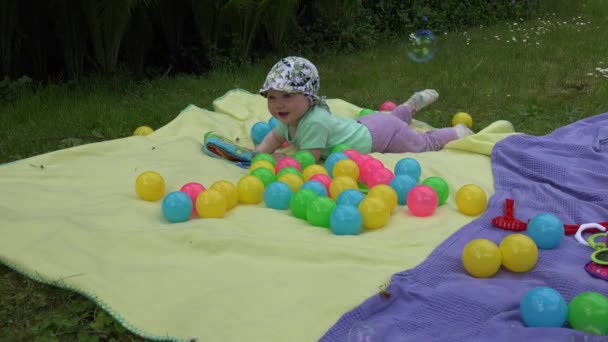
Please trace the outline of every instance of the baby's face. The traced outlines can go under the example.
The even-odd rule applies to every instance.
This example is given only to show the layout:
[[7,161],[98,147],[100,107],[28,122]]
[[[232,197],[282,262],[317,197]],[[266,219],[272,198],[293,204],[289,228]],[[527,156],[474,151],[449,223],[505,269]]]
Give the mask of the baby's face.
[[277,119],[288,126],[297,124],[301,117],[307,112],[311,105],[309,100],[301,93],[289,93],[272,89],[266,92],[267,97],[267,101],[269,112]]

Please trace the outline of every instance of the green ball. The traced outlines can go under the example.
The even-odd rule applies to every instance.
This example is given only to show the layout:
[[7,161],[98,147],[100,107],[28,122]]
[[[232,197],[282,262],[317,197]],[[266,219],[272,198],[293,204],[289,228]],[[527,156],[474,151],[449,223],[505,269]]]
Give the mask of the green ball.
[[359,117],[365,116],[377,112],[373,110],[368,108],[363,108],[358,114]]
[[335,146],[331,149],[331,154],[338,152],[341,152],[345,150],[351,149],[351,147],[349,145],[345,144],[339,144]]
[[434,189],[437,194],[438,198],[438,206],[443,205],[446,201],[449,195],[449,187],[446,181],[440,177],[433,176],[429,177],[422,181],[421,185],[426,185]]
[[308,166],[316,164],[316,162],[315,158],[312,153],[306,150],[301,150],[296,152],[293,156],[294,159],[299,162],[302,170],[306,169]]
[[294,193],[290,201],[290,207],[291,211],[295,217],[305,220],[307,219],[307,209],[309,204],[318,196],[313,190],[309,189],[300,189]]
[[275,158],[272,155],[268,153],[260,153],[256,155],[255,155],[252,160],[251,163],[252,164],[259,160],[264,160],[270,162],[275,168],[277,163],[277,162]]
[[277,179],[284,174],[291,173],[297,175],[301,178],[302,178],[302,173],[297,169],[293,167],[283,167],[277,174]]
[[270,169],[263,167],[254,170],[251,174],[252,175],[256,177],[262,181],[265,187],[266,187],[270,184],[276,181],[277,177]]
[[608,298],[601,294],[596,292],[582,292],[574,297],[570,302],[568,306],[568,321],[572,327],[576,330],[598,335],[604,335],[608,334]]
[[328,228],[330,227],[330,218],[332,211],[336,208],[336,203],[330,198],[326,196],[319,196],[311,201],[307,208],[306,216],[309,223],[314,226]]

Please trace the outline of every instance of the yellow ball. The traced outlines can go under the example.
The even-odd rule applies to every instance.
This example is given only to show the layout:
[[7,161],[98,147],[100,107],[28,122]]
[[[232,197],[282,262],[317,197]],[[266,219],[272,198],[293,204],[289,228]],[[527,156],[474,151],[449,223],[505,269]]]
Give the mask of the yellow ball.
[[238,201],[238,194],[236,186],[232,183],[228,181],[224,180],[220,180],[213,183],[210,188],[215,190],[221,193],[226,199],[226,209],[229,210],[233,208],[237,205]]
[[485,239],[476,239],[469,242],[464,248],[462,254],[462,260],[465,270],[471,275],[478,278],[485,278],[493,276],[500,268],[502,260],[501,252],[498,246],[492,241]]
[[344,190],[351,189],[359,189],[358,183],[352,178],[348,176],[338,176],[333,178],[330,184],[330,197],[335,200]]
[[453,116],[452,121],[452,126],[456,126],[456,125],[461,123],[465,125],[469,128],[472,128],[473,122],[472,116],[467,113],[463,112],[458,112]]
[[146,136],[150,134],[154,131],[151,127],[147,126],[140,126],[134,131],[133,135],[136,136]]
[[272,171],[273,174],[276,174],[276,170],[274,166],[271,162],[264,160],[259,160],[250,165],[249,170],[249,174],[251,174],[255,169],[263,167],[264,168],[266,168]]
[[155,201],[160,199],[163,197],[165,189],[165,183],[163,177],[159,173],[152,171],[146,171],[139,175],[136,180],[135,189],[138,196],[144,200],[149,201]]
[[316,164],[308,166],[304,169],[302,173],[303,179],[304,181],[308,181],[313,175],[317,174],[321,174],[328,175],[328,172],[323,166]]
[[277,178],[277,181],[283,182],[289,186],[289,187],[294,193],[300,189],[304,182],[303,179],[296,174],[290,173],[286,173]]
[[238,194],[239,202],[246,204],[257,204],[261,202],[263,198],[264,186],[263,182],[258,178],[252,175],[248,175],[243,177],[238,181],[237,186],[237,190]]
[[360,203],[358,207],[362,217],[363,225],[366,229],[377,229],[382,227],[386,225],[390,217],[390,212],[388,207],[386,203],[382,200],[378,198],[370,197],[372,198],[366,197]]
[[499,246],[502,256],[502,264],[509,270],[513,272],[526,272],[532,269],[535,265],[538,259],[538,249],[534,241],[526,235],[518,233],[514,233],[504,238],[501,242]]
[[227,209],[227,202],[226,198],[223,194],[216,190],[210,188],[203,191],[197,196],[195,204],[198,215],[203,218],[223,218]]
[[487,205],[487,198],[486,194],[482,188],[476,185],[472,184],[468,184],[463,186],[459,189],[455,195],[455,199],[457,207],[459,211],[466,215],[472,216],[476,216],[482,213],[486,209]]
[[359,179],[360,172],[358,166],[353,160],[349,159],[344,159],[336,162],[332,171],[333,177],[347,176],[355,180],[355,181]]
[[368,192],[367,197],[376,197],[381,199],[386,202],[387,205],[391,212],[397,207],[398,202],[398,198],[397,194],[393,188],[388,185],[384,184],[378,184],[370,189]]

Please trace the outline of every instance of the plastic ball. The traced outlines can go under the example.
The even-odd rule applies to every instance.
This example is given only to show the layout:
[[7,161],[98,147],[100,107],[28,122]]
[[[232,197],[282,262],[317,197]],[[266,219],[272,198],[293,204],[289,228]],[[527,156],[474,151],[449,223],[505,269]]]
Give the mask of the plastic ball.
[[201,192],[205,190],[205,188],[202,184],[195,182],[191,182],[184,184],[180,189],[180,191],[186,194],[190,197],[192,204],[193,208],[192,210],[192,214],[196,214],[196,209],[195,205],[196,199],[200,193]]
[[353,206],[357,208],[362,200],[367,196],[359,190],[355,189],[347,189],[342,191],[338,197],[337,196],[336,203],[339,205],[349,205]]
[[455,126],[462,123],[463,124],[467,126],[468,128],[472,128],[473,124],[473,120],[471,116],[468,113],[464,112],[458,112],[453,116],[452,121],[452,126]]
[[336,176],[332,181],[330,185],[330,189],[329,193],[331,198],[336,199],[344,190],[351,189],[358,189],[359,187],[358,183],[350,177],[346,176]]
[[535,265],[538,259],[538,248],[532,239],[525,235],[518,233],[517,233],[506,236],[501,242],[499,246],[501,253],[503,266],[513,272],[526,272],[532,269]]
[[486,239],[474,239],[467,243],[464,248],[462,254],[462,261],[464,269],[471,275],[478,278],[487,278],[493,276],[500,268],[502,260],[500,249],[494,242]]
[[598,292],[583,292],[575,296],[570,302],[568,308],[568,322],[575,330],[577,330],[597,335],[608,335],[608,298]]
[[396,163],[394,169],[394,175],[407,175],[413,178],[417,182],[419,181],[421,174],[421,167],[418,161],[412,158],[403,158]]
[[136,179],[135,186],[136,194],[142,199],[148,201],[156,201],[162,198],[164,194],[165,190],[165,183],[163,177],[158,173],[154,171],[147,171],[140,174]]
[[556,216],[549,213],[541,213],[531,219],[527,226],[527,234],[536,244],[538,248],[545,249],[552,249],[559,246],[565,234],[564,223]]
[[361,110],[360,110],[358,114],[359,118],[360,117],[375,113],[376,111],[372,110],[374,109],[365,108]]
[[249,174],[250,174],[254,171],[259,168],[266,168],[272,172],[274,174],[276,174],[276,169],[274,165],[270,162],[266,160],[259,160],[252,163],[249,168]]
[[353,160],[349,159],[344,159],[338,161],[334,166],[332,172],[334,178],[341,176],[346,176],[351,178],[355,181],[359,179],[359,169],[357,165]]
[[265,187],[272,183],[276,181],[277,176],[269,169],[264,167],[260,167],[252,171],[250,174],[251,175],[256,177],[262,181]]
[[271,184],[265,188],[263,196],[265,204],[268,208],[282,210],[288,209],[290,204],[291,199],[293,192],[289,186],[281,181],[278,181]]
[[368,179],[369,176],[374,173],[375,170],[383,169],[384,168],[384,164],[380,161],[371,157],[368,159],[364,159],[366,160],[361,161],[359,166],[360,174],[359,178],[365,183],[367,183]]
[[301,189],[294,193],[290,201],[290,209],[293,215],[298,218],[306,220],[307,216],[307,209],[310,202],[318,196],[313,190],[307,189]]
[[154,131],[151,127],[147,126],[141,126],[137,128],[136,129],[133,134],[135,136],[146,136],[154,132]]
[[164,217],[168,222],[173,223],[184,222],[188,220],[191,215],[193,211],[193,204],[191,199],[188,194],[180,191],[170,192],[163,200],[162,203],[162,213]]
[[332,180],[328,175],[324,174],[315,174],[309,178],[309,182],[311,180],[315,180],[320,182],[324,185],[326,189],[328,194],[330,193],[330,186],[332,182]]
[[392,171],[384,167],[382,168],[376,169],[370,172],[367,176],[366,183],[369,188],[375,187],[380,184],[388,185],[394,177],[394,175]]
[[279,121],[279,120],[274,117],[270,117],[268,121],[267,122],[271,129],[272,129],[278,125]]
[[397,106],[394,102],[390,101],[384,101],[379,107],[379,111],[390,111],[394,110]]
[[520,301],[520,314],[525,325],[529,327],[539,327],[558,328],[564,325],[568,316],[568,306],[565,300],[559,292],[552,288],[541,286],[529,290]]
[[277,178],[283,175],[284,174],[291,173],[296,175],[301,178],[302,178],[302,173],[296,168],[289,166],[287,166],[282,168],[281,167],[280,172],[278,168],[277,171],[277,175],[276,173]]
[[213,183],[210,188],[215,190],[221,193],[226,199],[226,210],[229,210],[235,207],[238,203],[238,194],[237,187],[232,183],[226,180],[220,180]]
[[272,128],[268,123],[264,122],[256,122],[251,128],[250,133],[253,143],[256,145],[260,144],[267,135],[267,134],[271,132]]
[[443,178],[434,176],[424,179],[420,184],[429,186],[434,189],[437,194],[438,198],[438,207],[444,204],[448,198],[449,194],[449,187],[447,183]]
[[277,163],[276,167],[276,171],[277,173],[282,169],[286,167],[291,167],[296,169],[301,172],[302,168],[300,164],[297,160],[292,157],[287,156],[285,157],[280,159]]
[[326,169],[322,166],[317,164],[313,165],[311,165],[307,167],[303,170],[302,175],[304,181],[308,181],[311,177],[317,174],[321,174],[328,175],[328,173]]
[[263,160],[269,162],[273,167],[273,171],[276,166],[277,163],[276,158],[274,158],[271,154],[267,153],[258,153],[253,157],[251,161],[251,165],[255,164],[258,161]]
[[340,152],[336,152],[331,154],[326,159],[324,164],[329,176],[333,178],[333,170],[334,166],[338,161],[342,160],[349,159],[344,153]]
[[417,185],[417,182],[411,177],[407,175],[395,175],[389,184],[395,191],[397,195],[398,200],[398,204],[403,205],[407,204],[407,196],[409,192],[413,187]]
[[306,216],[309,223],[314,226],[328,228],[330,227],[330,216],[336,205],[334,201],[328,197],[324,196],[318,196],[310,202],[307,208],[307,212]]
[[344,154],[350,159],[354,161],[354,160],[360,156],[360,154],[357,150],[351,149],[347,149],[342,151],[340,151]]
[[309,189],[315,192],[317,195],[322,196],[328,196],[328,193],[326,188],[324,184],[318,181],[314,180],[310,180],[305,182],[304,182],[300,189]]
[[366,197],[376,197],[382,199],[387,204],[390,211],[393,211],[397,207],[398,201],[398,197],[394,189],[388,185],[384,184],[378,184],[369,190]]
[[263,198],[264,185],[260,179],[254,176],[248,175],[241,178],[237,183],[237,189],[239,201],[240,203],[249,204],[257,204],[261,202]]
[[351,148],[349,145],[345,144],[339,144],[335,146],[330,150],[330,154],[331,154],[344,151],[345,150],[347,150]]
[[199,194],[196,200],[196,207],[199,217],[204,218],[223,218],[227,209],[227,202],[225,197],[219,191],[212,189],[207,189]]
[[386,225],[390,217],[390,212],[387,204],[382,200],[378,198],[371,198],[367,197],[361,201],[358,208],[362,216],[364,228],[369,229],[378,229]]
[[409,192],[407,196],[407,205],[409,210],[412,215],[420,217],[426,217],[432,215],[435,211],[437,207],[438,203],[438,197],[434,189],[428,186],[424,185],[415,185]]
[[455,199],[457,207],[461,213],[471,216],[476,216],[482,213],[486,209],[487,205],[487,197],[485,191],[478,186],[473,184],[468,184],[463,186],[456,192]]
[[357,207],[352,206],[348,205],[337,205],[330,215],[330,227],[333,233],[337,235],[355,235],[359,233],[362,229],[362,217]]
[[297,191],[300,189],[304,182],[301,177],[295,174],[289,173],[277,177],[277,181],[279,181],[285,183],[290,187],[293,192]]
[[304,170],[309,166],[314,165],[316,164],[316,160],[312,153],[306,150],[298,150],[293,156],[294,159],[299,163],[301,167],[300,171]]

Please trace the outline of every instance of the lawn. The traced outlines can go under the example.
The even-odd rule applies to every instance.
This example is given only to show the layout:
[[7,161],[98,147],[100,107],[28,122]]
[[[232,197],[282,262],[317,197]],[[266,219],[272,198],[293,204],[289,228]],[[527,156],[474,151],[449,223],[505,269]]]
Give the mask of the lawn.
[[[326,54],[308,57],[317,65],[321,75],[321,92],[329,98],[340,98],[363,107],[377,108],[384,100],[404,101],[416,90],[434,87],[440,94],[439,101],[417,114],[417,118],[437,127],[450,125],[452,114],[461,111],[469,112],[474,120],[474,129],[479,129],[496,120],[504,119],[513,122],[517,131],[540,136],[580,119],[608,111],[608,45],[605,40],[608,29],[608,2],[601,0],[587,0],[575,2],[560,1],[561,5],[530,21],[516,20],[490,27],[476,27],[463,32],[436,32],[438,49],[433,59],[426,63],[414,63],[405,53],[406,41],[380,42],[375,47],[349,54]],[[219,70],[207,75],[182,75],[145,81],[135,80],[124,74],[108,79],[92,79],[81,82],[47,86],[34,92],[26,90],[19,91],[16,98],[0,107],[0,164],[75,145],[129,136],[138,126],[147,125],[158,128],[169,122],[189,104],[210,108],[213,100],[234,87],[256,92],[268,70],[279,56],[273,56],[254,64],[228,70]],[[50,341],[141,340],[125,330],[95,304],[73,293],[34,282],[0,265],[0,341],[40,340]]]

